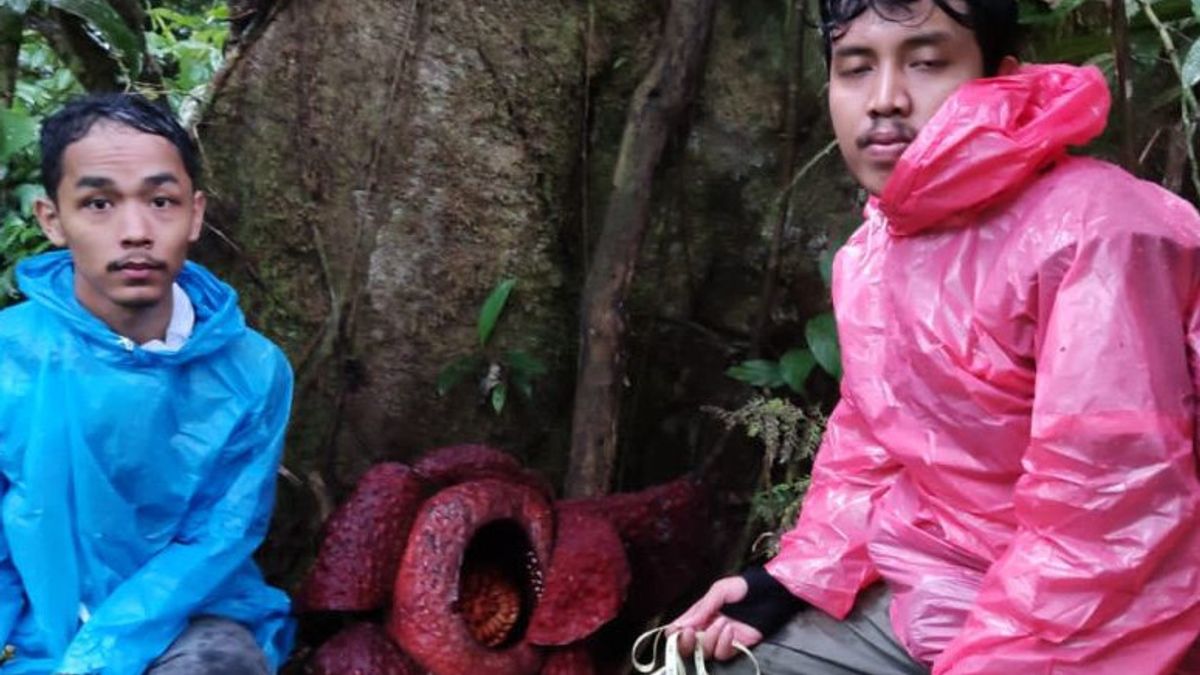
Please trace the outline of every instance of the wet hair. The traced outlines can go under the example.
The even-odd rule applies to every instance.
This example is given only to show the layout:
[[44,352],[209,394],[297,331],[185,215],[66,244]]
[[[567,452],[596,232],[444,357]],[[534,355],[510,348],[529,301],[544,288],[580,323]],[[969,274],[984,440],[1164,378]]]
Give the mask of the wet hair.
[[95,124],[102,121],[117,123],[141,132],[163,137],[176,147],[192,185],[199,185],[199,163],[197,145],[168,110],[138,94],[130,93],[102,93],[75,98],[43,122],[40,137],[42,184],[51,200],[57,200],[57,190],[63,174],[63,159],[67,146],[85,137]]
[[[1019,48],[1018,5],[1016,0],[959,0],[961,6],[965,5],[966,11],[959,9],[949,0],[932,0],[933,5],[942,10],[955,21],[973,31],[983,57],[984,74],[990,76],[996,74],[1004,57],[1017,55]],[[851,22],[870,9],[886,20],[903,23],[923,20],[915,6],[921,0],[820,0],[821,28],[827,64],[831,62],[832,43],[843,34]]]

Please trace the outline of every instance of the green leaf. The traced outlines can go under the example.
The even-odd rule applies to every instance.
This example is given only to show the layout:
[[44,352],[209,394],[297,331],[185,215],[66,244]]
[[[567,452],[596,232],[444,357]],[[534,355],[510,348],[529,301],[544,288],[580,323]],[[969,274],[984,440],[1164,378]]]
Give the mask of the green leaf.
[[533,400],[534,391],[532,379],[526,374],[514,371],[510,377],[511,382],[518,392],[527,400]]
[[1191,5],[1192,13],[1194,18],[1200,20],[1200,0],[1192,0]]
[[764,360],[748,360],[726,370],[726,375],[732,378],[756,387],[775,388],[784,386],[785,381],[778,363],[774,361]]
[[821,253],[818,259],[819,270],[826,287],[832,289],[832,267],[837,253],[846,243],[853,232],[853,225],[836,228],[830,233],[830,237],[827,247]]
[[471,374],[481,370],[484,364],[482,356],[475,354],[458,357],[442,368],[436,379],[436,390],[439,396],[444,396]]
[[1181,68],[1183,83],[1188,88],[1192,87],[1198,82],[1200,82],[1200,40],[1196,40],[1190,47]]
[[499,283],[487,298],[482,306],[478,322],[478,333],[480,346],[484,346],[489,340],[497,322],[504,309],[512,290],[516,283],[517,279],[506,279]]
[[505,405],[507,398],[507,385],[502,382],[494,387],[491,392],[491,404],[494,410],[497,414],[501,413]]
[[521,373],[531,377],[538,377],[546,374],[549,371],[543,362],[529,353],[522,350],[510,350],[505,353],[502,360],[513,373]]
[[7,162],[10,157],[37,141],[37,121],[24,112],[16,109],[0,108],[0,163]]
[[841,375],[841,356],[834,316],[830,313],[823,313],[810,320],[806,326],[806,336],[809,347],[817,363],[829,374],[840,379]]
[[20,204],[20,212],[24,217],[31,217],[33,214],[33,206],[35,201],[46,194],[42,185],[31,183],[22,183],[12,189],[12,193],[18,200]]
[[1057,23],[1062,21],[1070,14],[1084,4],[1088,0],[1063,0],[1054,4],[1053,9],[1048,10],[1040,3],[1020,3],[1019,7],[1020,11],[1019,24],[1032,26]]
[[103,0],[48,0],[48,4],[82,19],[93,29],[102,42],[106,44],[133,79],[140,73],[143,55],[142,42],[136,32],[129,27],[113,7]]
[[836,251],[828,249],[820,254],[818,261],[819,271],[826,288],[832,288],[832,271],[833,263]]
[[805,383],[816,364],[815,356],[807,349],[793,349],[784,354],[779,361],[779,368],[783,380],[792,391],[801,394],[805,393]]
[[0,8],[6,9],[10,10],[19,15],[25,14],[32,3],[32,0],[0,0]]

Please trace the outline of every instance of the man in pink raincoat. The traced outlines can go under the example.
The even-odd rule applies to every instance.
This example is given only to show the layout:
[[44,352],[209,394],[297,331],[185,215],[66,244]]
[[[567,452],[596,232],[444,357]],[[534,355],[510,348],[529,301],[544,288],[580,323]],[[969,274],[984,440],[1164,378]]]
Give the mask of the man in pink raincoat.
[[[764,673],[1153,675],[1192,671],[1188,655],[1200,632],[1200,493],[1195,454],[1197,392],[1200,380],[1200,220],[1186,201],[1103,162],[1067,154],[1102,132],[1110,105],[1106,82],[1095,68],[1019,66],[1012,55],[1017,11],[1012,0],[822,0],[830,69],[829,102],[836,135],[849,168],[871,195],[863,224],[836,258],[833,293],[845,363],[841,402],[832,416],[798,523],[766,567],[722,580],[673,624],[686,650],[698,640],[707,655],[730,659],[735,641],[751,647]],[[747,659],[736,659],[718,673],[753,673]]]

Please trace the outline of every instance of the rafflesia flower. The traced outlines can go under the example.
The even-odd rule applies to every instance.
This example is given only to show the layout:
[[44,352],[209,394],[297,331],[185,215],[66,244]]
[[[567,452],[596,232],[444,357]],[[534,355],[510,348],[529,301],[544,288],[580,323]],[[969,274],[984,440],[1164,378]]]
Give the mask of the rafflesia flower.
[[318,675],[462,675],[480,673],[492,675],[586,675],[596,672],[585,641],[619,614],[645,619],[679,597],[703,571],[696,558],[707,546],[705,494],[687,478],[638,493],[556,503],[546,482],[506,453],[480,445],[461,445],[430,451],[410,467],[399,463],[378,464],[363,475],[355,491],[327,521],[319,554],[296,599],[299,611],[360,613],[382,611],[385,625],[357,622],[331,638],[315,653],[309,669]]

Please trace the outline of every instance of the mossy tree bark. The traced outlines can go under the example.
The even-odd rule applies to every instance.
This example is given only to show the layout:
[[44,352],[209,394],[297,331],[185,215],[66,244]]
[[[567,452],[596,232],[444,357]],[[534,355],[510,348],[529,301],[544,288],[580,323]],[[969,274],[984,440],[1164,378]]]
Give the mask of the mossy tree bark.
[[571,177],[582,113],[578,79],[581,61],[580,12],[574,2],[292,0],[253,43],[244,45],[200,127],[214,194],[210,237],[199,254],[242,288],[252,320],[284,345],[295,365],[298,385],[290,461],[302,474],[317,468],[325,481],[339,486],[382,457],[399,457],[442,442],[491,440],[535,454],[543,415],[558,413],[562,378],[539,381],[534,404],[515,402],[499,417],[481,404],[475,387],[468,383],[441,399],[432,385],[440,368],[477,348],[474,326],[482,299],[500,278],[520,279],[486,355],[490,363],[504,349],[521,348],[544,360],[555,373],[571,361],[570,308],[558,233],[571,215]]

